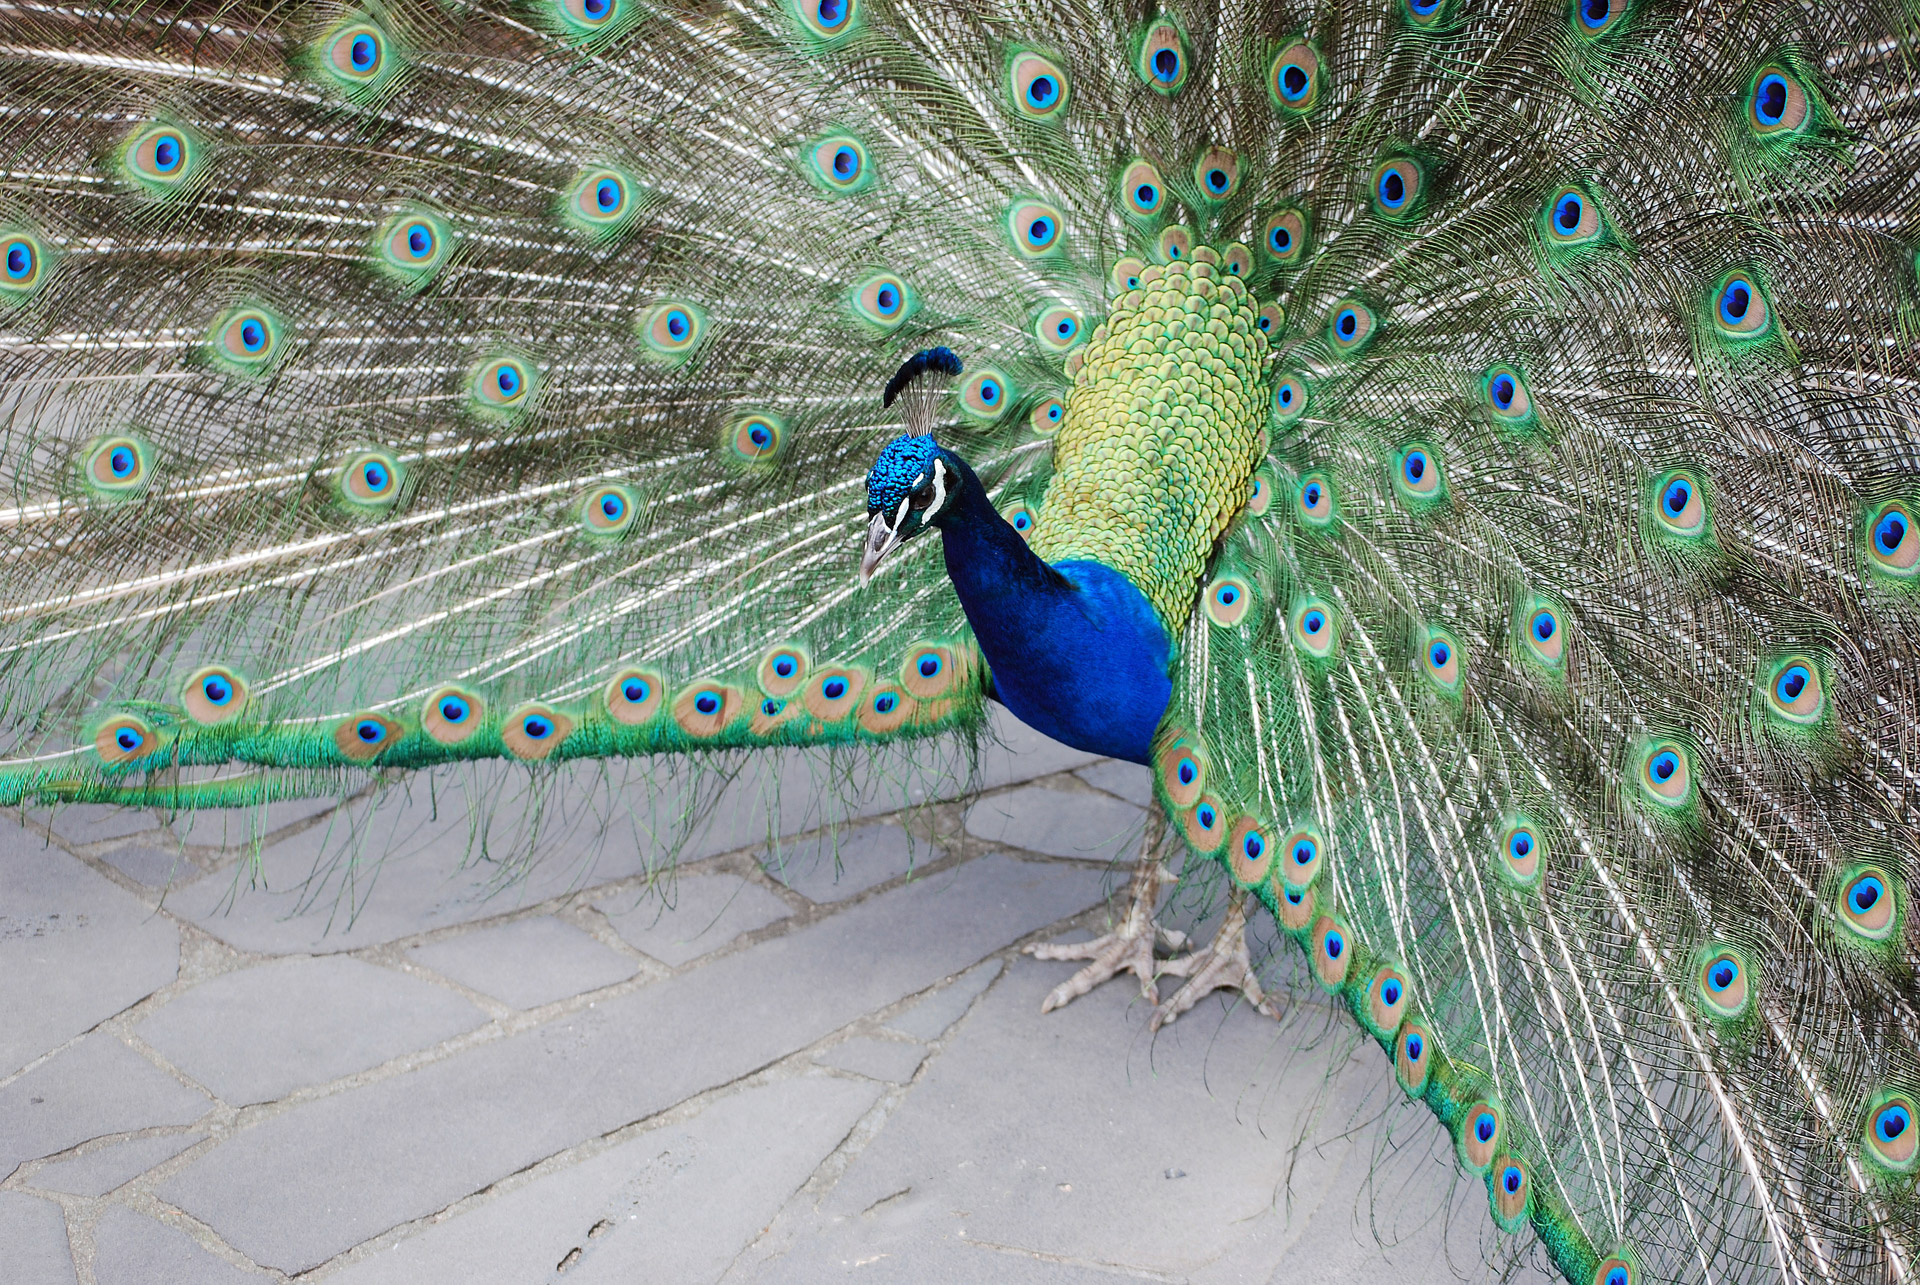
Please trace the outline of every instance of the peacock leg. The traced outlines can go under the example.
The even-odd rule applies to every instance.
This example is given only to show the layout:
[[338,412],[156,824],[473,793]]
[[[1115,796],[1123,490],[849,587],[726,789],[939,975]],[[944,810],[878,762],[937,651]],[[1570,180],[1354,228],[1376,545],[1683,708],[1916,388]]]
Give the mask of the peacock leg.
[[1129,910],[1119,926],[1109,933],[1084,943],[1028,945],[1025,951],[1042,960],[1090,960],[1087,965],[1048,994],[1042,1005],[1043,1014],[1066,1004],[1122,972],[1131,972],[1138,978],[1143,999],[1158,1004],[1155,976],[1160,966],[1154,955],[1156,944],[1175,950],[1185,945],[1185,934],[1159,927],[1153,919],[1160,892],[1177,878],[1166,868],[1159,855],[1166,828],[1164,815],[1157,803],[1150,807],[1142,848],[1131,883]]
[[1158,1006],[1151,1023],[1152,1031],[1172,1022],[1215,989],[1238,989],[1256,1010],[1270,1017],[1279,1018],[1279,1011],[1266,997],[1252,965],[1246,939],[1246,892],[1237,890],[1231,893],[1226,914],[1212,942],[1206,948],[1161,964],[1161,973],[1188,978],[1168,1000]]

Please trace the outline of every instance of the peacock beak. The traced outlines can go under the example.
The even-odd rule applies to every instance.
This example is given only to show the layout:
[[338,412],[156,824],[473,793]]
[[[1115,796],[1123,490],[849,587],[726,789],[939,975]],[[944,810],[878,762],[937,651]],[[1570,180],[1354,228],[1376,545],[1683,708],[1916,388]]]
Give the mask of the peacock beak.
[[883,559],[902,542],[900,527],[904,524],[909,508],[908,502],[903,500],[893,522],[889,522],[888,516],[884,511],[875,513],[871,520],[861,562],[860,574],[863,585],[869,582]]

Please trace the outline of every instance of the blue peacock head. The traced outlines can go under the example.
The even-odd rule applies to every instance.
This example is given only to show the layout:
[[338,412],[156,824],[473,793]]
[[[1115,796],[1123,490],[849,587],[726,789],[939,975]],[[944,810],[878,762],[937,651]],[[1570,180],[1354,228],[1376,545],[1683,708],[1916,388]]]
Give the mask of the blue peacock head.
[[869,581],[882,560],[893,550],[937,521],[962,480],[954,458],[937,443],[930,430],[934,402],[945,383],[962,371],[961,361],[950,349],[939,347],[917,353],[901,366],[886,386],[882,404],[892,409],[897,401],[911,431],[888,442],[867,477],[869,529],[861,567],[862,582]]
[[946,454],[931,434],[906,434],[891,440],[883,449],[867,478],[869,530],[861,565],[862,581],[870,580],[879,564],[890,552],[932,525],[957,487],[960,478],[945,458]]

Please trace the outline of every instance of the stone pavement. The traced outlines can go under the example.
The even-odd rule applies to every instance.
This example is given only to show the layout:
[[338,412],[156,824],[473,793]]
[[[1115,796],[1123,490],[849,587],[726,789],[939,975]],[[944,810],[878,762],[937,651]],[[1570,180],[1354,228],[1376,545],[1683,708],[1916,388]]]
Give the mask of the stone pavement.
[[[0,816],[0,1273],[9,1285],[208,1285],[294,1279],[341,1285],[539,1285],[546,1282],[1362,1282],[1381,1278],[1545,1281],[1537,1248],[1492,1232],[1481,1184],[1458,1179],[1446,1140],[1425,1110],[1401,1102],[1385,1060],[1324,1002],[1288,949],[1267,968],[1289,1011],[1280,1024],[1216,999],[1150,1038],[1145,1005],[1119,981],[1045,1018],[1038,1001],[1070,968],[1021,956],[1020,944],[1103,929],[1140,832],[1146,770],[1089,758],[1007,723],[960,797],[961,766],[881,765],[854,775],[803,755],[757,762],[720,789],[591,769],[544,779],[506,765],[396,784],[379,795],[184,818],[92,807]],[[1165,918],[1192,927],[1200,896],[1179,889]]]

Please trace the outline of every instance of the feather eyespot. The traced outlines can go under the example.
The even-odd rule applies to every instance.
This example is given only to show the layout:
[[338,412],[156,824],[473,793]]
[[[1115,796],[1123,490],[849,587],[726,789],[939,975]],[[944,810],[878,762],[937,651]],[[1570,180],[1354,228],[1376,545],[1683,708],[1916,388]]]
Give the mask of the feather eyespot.
[[1527,650],[1535,660],[1550,667],[1558,667],[1564,658],[1565,632],[1557,609],[1546,603],[1536,602],[1522,614],[1520,625],[1521,638]]
[[1711,1016],[1724,1020],[1736,1020],[1745,1014],[1751,1001],[1752,991],[1747,963],[1738,952],[1726,947],[1710,947],[1701,952],[1696,961],[1695,992],[1700,1005]]
[[1185,263],[1193,257],[1193,236],[1191,230],[1179,224],[1162,229],[1156,244],[1160,257],[1168,263]]
[[1617,29],[1623,25],[1629,9],[1628,0],[1572,0],[1572,17],[1575,31],[1584,36],[1595,37]]
[[1447,632],[1436,629],[1428,632],[1420,653],[1422,671],[1430,681],[1444,692],[1451,693],[1458,691],[1461,675],[1461,657],[1457,641]]
[[198,139],[187,131],[170,125],[152,124],[135,133],[122,149],[123,167],[127,177],[155,196],[164,197],[186,190],[203,168],[203,146]]
[[[804,35],[822,44],[831,44],[847,36],[860,25],[859,0],[790,0],[792,10],[800,25]],[[611,4],[616,0],[569,0],[570,3],[590,3]]]
[[1209,854],[1219,851],[1226,837],[1227,830],[1219,801],[1209,796],[1202,796],[1191,810],[1182,814],[1182,824],[1188,842],[1198,853]]
[[1338,630],[1337,616],[1333,607],[1316,599],[1308,599],[1295,609],[1290,624],[1290,632],[1297,647],[1314,659],[1323,659],[1332,654],[1337,640]]
[[542,761],[550,757],[573,731],[573,719],[545,704],[534,703],[518,707],[506,716],[501,734],[502,741],[514,756],[524,761]]
[[710,327],[708,316],[702,308],[686,300],[668,299],[656,303],[641,314],[638,331],[646,355],[658,363],[671,367],[679,366],[688,360],[707,338]]
[[1035,527],[1037,520],[1033,511],[1025,502],[1017,502],[1004,511],[1002,515],[1006,521],[1023,540],[1029,540]]
[[1265,253],[1278,264],[1289,265],[1299,261],[1306,249],[1308,236],[1306,216],[1301,210],[1289,208],[1277,211],[1264,221],[1260,236],[1260,243]]
[[590,239],[603,239],[614,235],[631,224],[640,211],[642,191],[628,174],[608,166],[594,166],[581,171],[565,194],[561,208],[564,220]]
[[1497,418],[1510,424],[1521,424],[1531,419],[1533,411],[1530,392],[1521,374],[1512,366],[1502,365],[1491,368],[1481,379],[1481,391],[1486,403]]
[[1436,26],[1444,19],[1447,0],[1403,0],[1405,13],[1409,21],[1417,27],[1426,28]]
[[1761,68],[1755,77],[1748,97],[1747,119],[1754,132],[1763,137],[1789,135],[1801,131],[1810,117],[1807,92],[1797,78],[1776,64]]
[[469,405],[478,412],[498,418],[512,418],[522,413],[532,404],[539,382],[537,368],[514,354],[502,354],[485,359],[472,369],[468,382]]
[[1890,1093],[1879,1096],[1868,1109],[1865,1138],[1870,1155],[1886,1169],[1897,1174],[1910,1173],[1920,1166],[1920,1110],[1913,1095],[1902,1093]]
[[1322,71],[1320,59],[1310,44],[1303,40],[1295,40],[1284,47],[1270,65],[1267,80],[1268,91],[1282,111],[1295,115],[1309,112],[1317,103],[1320,95]]
[[404,733],[402,725],[378,713],[367,712],[349,717],[336,724],[332,738],[336,749],[349,761],[360,763],[370,762],[388,751]]
[[1298,506],[1301,519],[1311,526],[1323,527],[1332,522],[1334,515],[1334,497],[1331,484],[1323,474],[1311,473],[1302,478],[1298,494]]
[[612,718],[623,725],[636,726],[649,722],[658,715],[664,702],[664,686],[658,675],[647,670],[631,669],[614,676],[604,694],[605,704]]
[[1174,734],[1156,754],[1156,766],[1161,790],[1175,809],[1184,809],[1195,805],[1206,783],[1207,757],[1203,748],[1183,734]]
[[241,714],[246,705],[250,689],[245,680],[224,666],[208,666],[195,671],[184,684],[181,696],[182,704],[189,716],[197,723],[210,726],[231,722]]
[[1253,595],[1246,581],[1238,576],[1221,576],[1208,585],[1204,594],[1205,610],[1210,621],[1215,625],[1226,628],[1237,626],[1245,618],[1253,603]]
[[1336,352],[1344,355],[1354,353],[1363,348],[1372,336],[1376,323],[1375,315],[1367,305],[1359,300],[1351,299],[1336,304],[1329,318],[1328,338]]
[[148,757],[161,748],[161,743],[153,728],[144,720],[130,713],[111,717],[96,730],[93,740],[95,752],[104,764],[117,767]]
[[1862,866],[1854,869],[1842,879],[1837,903],[1840,922],[1858,937],[1870,942],[1886,941],[1893,937],[1898,920],[1897,884],[1887,871],[1877,866]]
[[1434,1059],[1433,1036],[1423,1023],[1410,1017],[1403,1022],[1395,1042],[1395,1077],[1405,1093],[1414,1098],[1423,1097]]
[[1150,27],[1141,39],[1135,67],[1145,85],[1163,94],[1177,93],[1188,79],[1188,56],[1179,28],[1169,21],[1162,20]]
[[865,673],[848,667],[831,667],[819,671],[806,686],[802,699],[809,713],[822,722],[836,722],[846,717],[854,711],[867,684]]
[[1806,656],[1792,656],[1776,664],[1764,681],[1770,709],[1778,716],[1795,724],[1810,725],[1819,722],[1824,710],[1824,693],[1820,667]]
[[1396,489],[1404,498],[1416,502],[1433,501],[1443,493],[1443,470],[1438,454],[1424,445],[1414,444],[1397,453],[1393,468],[1393,478]]
[[851,297],[852,309],[859,320],[875,330],[883,333],[895,330],[917,310],[918,300],[913,291],[898,277],[890,273],[882,273],[864,279],[854,287]]
[[336,478],[336,484],[341,498],[351,506],[366,509],[386,509],[399,501],[406,476],[405,467],[390,453],[378,450],[366,450],[354,454],[345,462]]
[[1367,987],[1367,1001],[1366,1020],[1373,1033],[1385,1037],[1396,1031],[1410,1004],[1411,982],[1400,970],[1389,965],[1376,970]]
[[1656,477],[1653,488],[1653,515],[1660,529],[1672,535],[1687,538],[1697,537],[1705,532],[1708,516],[1704,490],[1696,476],[1688,470],[1674,470]]
[[1532,887],[1538,880],[1545,851],[1537,832],[1530,822],[1519,820],[1507,826],[1496,842],[1500,869],[1516,884],[1522,887]]
[[1147,264],[1142,260],[1133,256],[1125,256],[1116,262],[1109,276],[1109,284],[1114,294],[1123,295],[1140,288],[1143,275],[1147,270]]
[[[1228,244],[1221,252],[1221,265],[1228,276],[1244,279],[1251,274],[1253,264],[1251,251],[1244,245],[1237,242]],[[1278,310],[1279,304],[1267,305]],[[1278,321],[1272,329],[1277,329]]]
[[1244,888],[1257,886],[1265,881],[1273,862],[1274,855],[1266,832],[1259,822],[1252,817],[1242,816],[1237,818],[1229,830],[1225,851],[1230,871],[1237,885]]
[[1770,309],[1765,295],[1755,275],[1736,271],[1721,278],[1714,287],[1711,305],[1714,324],[1723,335],[1737,339],[1757,338],[1767,333],[1771,325]]
[[28,297],[38,290],[44,282],[48,257],[38,237],[23,229],[0,230],[0,305],[16,303]]
[[1304,934],[1315,918],[1318,897],[1313,889],[1298,889],[1282,886],[1277,897],[1277,913],[1281,924],[1289,933]]
[[434,742],[450,746],[464,743],[476,734],[484,722],[486,706],[484,700],[476,694],[458,687],[444,687],[430,695],[422,706],[420,717],[422,728]]
[[1080,343],[1085,322],[1078,310],[1063,304],[1046,309],[1035,321],[1034,333],[1041,346],[1054,354],[1064,352]]
[[1019,201],[1010,207],[1006,222],[1007,231],[1014,249],[1025,258],[1039,258],[1062,248],[1064,220],[1058,209],[1041,201]]
[[1255,328],[1262,334],[1274,340],[1278,339],[1284,327],[1285,317],[1284,309],[1277,303],[1267,303],[1261,307],[1256,315]]
[[1678,807],[1688,800],[1690,789],[1691,770],[1689,752],[1678,743],[1667,741],[1652,744],[1642,754],[1640,775],[1642,789],[1652,800],[1666,807]]
[[1595,1271],[1591,1285],[1641,1285],[1640,1272],[1635,1262],[1623,1253],[1618,1253],[1601,1262]]
[[801,153],[806,172],[819,188],[831,194],[846,194],[866,190],[873,180],[873,170],[864,143],[847,134],[830,134],[805,145]]
[[1299,375],[1282,375],[1276,380],[1272,397],[1272,417],[1276,425],[1284,426],[1297,420],[1306,410],[1309,398],[1307,384]]
[[951,695],[956,689],[966,671],[959,656],[952,647],[942,643],[925,643],[910,648],[898,674],[900,686],[911,696],[920,701],[928,701]]
[[591,489],[580,502],[578,518],[584,532],[592,537],[617,539],[626,535],[632,530],[639,512],[638,497],[629,487],[616,483],[605,483]]
[[872,734],[883,735],[896,730],[909,720],[917,708],[916,702],[896,690],[886,688],[868,692],[857,715],[857,720],[862,729]]
[[1194,180],[1204,198],[1214,202],[1226,202],[1238,191],[1241,177],[1241,163],[1239,157],[1229,149],[1214,146],[1206,149],[1194,164]]
[[1488,1174],[1503,1141],[1503,1112],[1497,1102],[1482,1100],[1469,1106],[1460,1118],[1457,1152],[1462,1167],[1477,1175]]
[[1901,577],[1913,576],[1920,567],[1920,530],[1913,518],[1913,508],[1904,502],[1888,502],[1873,511],[1867,524],[1866,543],[1872,565],[1882,572]]
[[1544,211],[1545,225],[1550,243],[1565,246],[1587,245],[1598,239],[1602,228],[1599,205],[1581,188],[1568,186],[1557,189],[1549,200]]
[[425,207],[411,206],[401,210],[385,221],[376,233],[373,249],[375,266],[385,275],[405,286],[420,287],[430,281],[447,262],[453,251],[455,240],[451,229],[441,216]]
[[1009,64],[1009,91],[1015,109],[1028,119],[1049,120],[1059,117],[1069,100],[1069,82],[1064,70],[1055,62],[1036,52],[1027,51],[1014,55]]
[[1135,159],[1125,167],[1119,180],[1123,211],[1144,218],[1154,217],[1161,211],[1165,200],[1165,189],[1157,167],[1143,159]]
[[1532,1190],[1529,1170],[1525,1163],[1516,1157],[1509,1155],[1495,1158],[1489,1172],[1490,1203],[1495,1221],[1504,1231],[1517,1232],[1525,1225],[1531,1205]]
[[215,323],[208,340],[208,350],[216,364],[235,375],[246,377],[261,375],[270,369],[282,354],[283,346],[282,322],[266,309],[252,306],[243,306],[224,313]]
[[1371,179],[1371,195],[1375,210],[1384,217],[1397,220],[1410,217],[1417,211],[1425,175],[1420,164],[1410,157],[1395,157],[1383,161],[1374,169]]
[[1288,835],[1280,847],[1283,858],[1275,874],[1284,887],[1305,888],[1311,886],[1322,868],[1324,855],[1324,844],[1318,833],[1308,828],[1300,828]]
[[1316,977],[1328,991],[1338,991],[1344,983],[1352,960],[1352,946],[1347,929],[1332,916],[1322,916],[1315,923],[1312,930],[1312,961]]
[[150,479],[153,462],[152,449],[141,439],[124,434],[98,439],[87,448],[81,460],[81,474],[86,487],[102,500],[117,501],[133,498],[144,491]]
[[783,699],[790,696],[804,685],[811,668],[810,659],[805,650],[796,646],[782,646],[772,650],[762,660],[758,669],[758,681],[761,689],[767,696]]
[[1017,391],[999,370],[989,367],[980,367],[970,371],[959,389],[959,400],[961,411],[974,419],[988,422],[997,421],[1017,399]]
[[1270,506],[1273,490],[1270,480],[1261,472],[1256,472],[1251,480],[1251,488],[1249,497],[1244,507],[1244,512],[1253,517],[1263,516]]
[[1065,403],[1058,397],[1050,397],[1035,405],[1029,416],[1029,426],[1037,435],[1047,438],[1056,434],[1064,420],[1066,412]]
[[723,439],[730,456],[737,463],[743,465],[764,465],[778,459],[786,445],[787,427],[781,418],[761,412],[749,412],[738,416],[726,425]]
[[705,681],[692,684],[682,690],[672,703],[672,717],[681,730],[698,739],[711,739],[730,727],[739,717],[746,703],[742,693],[730,685]]

